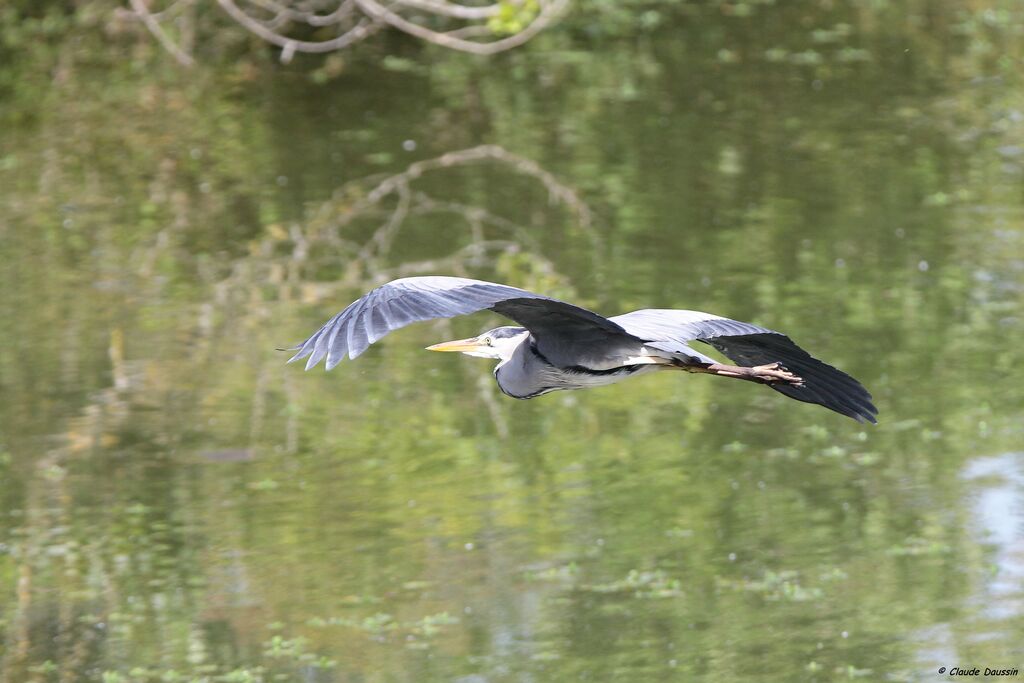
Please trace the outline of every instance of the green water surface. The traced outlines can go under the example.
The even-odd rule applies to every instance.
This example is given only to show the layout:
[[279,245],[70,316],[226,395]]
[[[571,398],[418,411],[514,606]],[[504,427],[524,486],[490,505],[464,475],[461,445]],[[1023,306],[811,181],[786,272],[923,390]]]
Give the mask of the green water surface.
[[[2,48],[0,52],[0,386],[0,674],[7,681],[295,681],[333,683],[943,680],[938,667],[1024,668],[1024,96],[1024,16],[1015,2],[767,2],[593,3],[518,51],[482,61],[386,35],[332,63],[302,55],[286,67],[252,42],[241,55],[201,53],[193,70],[179,69],[144,36],[127,39],[96,17],[66,34]],[[490,361],[422,352],[424,346],[502,324],[494,314],[406,328],[328,374],[287,365],[276,347],[297,342],[367,289],[392,277],[431,273],[489,278],[569,299],[609,315],[647,306],[701,309],[784,331],[813,353],[859,378],[874,394],[881,424],[873,428],[742,382],[664,372],[593,390],[513,402],[495,389]]]

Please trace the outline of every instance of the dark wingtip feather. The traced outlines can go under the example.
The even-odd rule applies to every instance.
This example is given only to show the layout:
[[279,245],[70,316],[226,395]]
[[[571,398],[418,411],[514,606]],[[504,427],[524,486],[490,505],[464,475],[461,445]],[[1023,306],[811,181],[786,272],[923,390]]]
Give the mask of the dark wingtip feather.
[[804,402],[820,405],[862,423],[877,424],[877,409],[872,402],[871,394],[854,378],[842,371],[813,357],[786,336],[777,332],[717,337],[706,341],[742,366],[752,366],[778,361],[791,372],[805,380],[802,386],[770,385],[772,389],[788,397]]
[[798,387],[772,384],[771,388],[788,397],[804,402],[820,405],[862,423],[877,424],[877,409],[871,401],[871,395],[861,384],[845,373],[816,359],[810,359],[816,362],[817,367],[802,363],[798,368],[789,368],[804,378],[805,384]]

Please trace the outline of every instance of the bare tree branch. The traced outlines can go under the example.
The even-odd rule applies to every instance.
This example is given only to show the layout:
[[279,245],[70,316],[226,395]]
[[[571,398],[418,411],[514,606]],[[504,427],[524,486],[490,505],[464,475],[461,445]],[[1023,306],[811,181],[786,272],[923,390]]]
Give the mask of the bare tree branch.
[[[285,49],[282,61],[287,62],[295,51],[310,53],[330,52],[344,48],[369,36],[380,27],[374,22],[365,18],[358,21],[354,26],[335,38],[320,42],[299,40],[287,37],[270,28],[264,23],[252,18],[237,6],[233,0],[218,0],[218,4],[236,21],[251,32],[263,39]],[[141,0],[131,0],[136,3]]]
[[520,31],[510,36],[491,42],[479,42],[466,40],[448,33],[435,31],[416,23],[385,7],[375,0],[356,0],[357,4],[370,16],[376,20],[383,21],[411,35],[441,46],[478,55],[490,55],[516,47],[526,42],[557,20],[568,6],[570,0],[554,0],[542,4],[540,12],[530,24]]
[[437,15],[469,20],[487,19],[497,14],[500,10],[500,5],[496,3],[489,6],[471,7],[441,0],[398,0],[395,4],[409,7],[433,13]]
[[129,0],[135,13],[143,22],[146,27],[166,51],[170,53],[182,66],[189,67],[194,64],[194,60],[175,43],[161,27],[159,21],[149,10],[144,0]]
[[[571,0],[535,0],[536,5],[525,6],[521,0],[502,0],[485,5],[469,5],[451,0],[216,0],[218,4],[231,19],[261,39],[282,48],[281,60],[288,63],[295,53],[326,53],[346,48],[368,37],[381,28],[389,26],[436,45],[477,55],[495,54],[521,45],[558,20],[568,7]],[[182,65],[190,66],[194,60],[160,25],[182,6],[192,6],[197,0],[175,0],[163,12],[150,12],[148,0],[129,0],[133,17],[140,19],[163,47]],[[334,29],[337,35],[319,41],[299,33],[304,26],[319,29]],[[504,11],[515,7],[520,14],[515,21],[503,21]],[[507,29],[512,35],[502,35]]]

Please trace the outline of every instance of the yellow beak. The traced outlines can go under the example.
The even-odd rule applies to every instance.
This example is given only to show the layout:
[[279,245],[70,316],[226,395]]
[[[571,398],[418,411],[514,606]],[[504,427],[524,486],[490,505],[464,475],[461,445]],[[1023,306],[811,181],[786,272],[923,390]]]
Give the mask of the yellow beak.
[[478,349],[481,345],[477,336],[472,338],[462,339],[439,343],[431,346],[426,347],[426,350],[441,352],[463,352],[472,351]]

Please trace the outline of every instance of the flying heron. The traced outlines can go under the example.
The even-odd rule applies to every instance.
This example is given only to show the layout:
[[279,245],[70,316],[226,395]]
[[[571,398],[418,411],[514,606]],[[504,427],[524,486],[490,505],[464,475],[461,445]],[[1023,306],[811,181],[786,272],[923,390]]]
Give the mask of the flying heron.
[[[876,423],[876,409],[867,390],[849,375],[810,356],[785,335],[765,328],[711,314],[686,310],[644,309],[608,318],[581,307],[511,286],[459,277],[429,276],[398,279],[374,289],[338,313],[301,344],[288,350],[297,352],[288,362],[307,358],[307,371],[325,358],[327,371],[339,363],[346,354],[353,360],[381,337],[414,322],[465,315],[488,309],[505,316],[520,325],[498,327],[471,338],[440,343],[426,348],[432,351],[454,352],[499,360],[493,374],[502,392],[516,399],[530,399],[553,391],[579,389],[610,384],[651,371],[676,370],[729,377],[764,384],[784,395],[803,402],[817,404],[862,422]],[[710,345],[737,364],[722,364],[688,346],[695,341]]]

